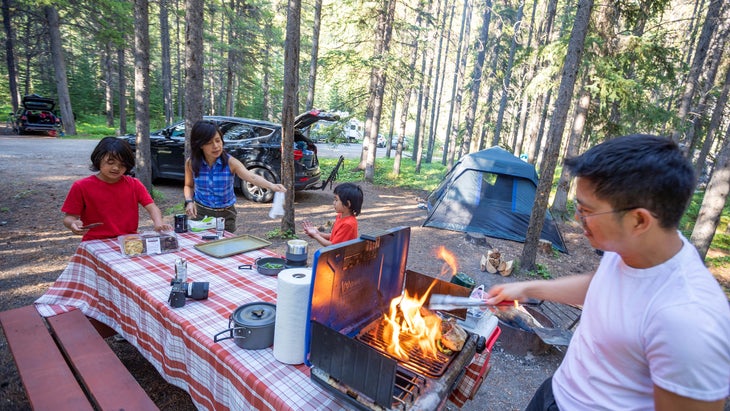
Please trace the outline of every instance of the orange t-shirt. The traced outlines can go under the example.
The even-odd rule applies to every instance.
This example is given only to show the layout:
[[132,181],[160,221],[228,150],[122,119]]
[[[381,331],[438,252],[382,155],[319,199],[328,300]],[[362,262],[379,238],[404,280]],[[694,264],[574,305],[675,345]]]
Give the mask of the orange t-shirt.
[[340,213],[338,214],[334,223],[330,237],[330,242],[334,244],[358,238],[358,224],[356,218],[352,215],[342,218]]

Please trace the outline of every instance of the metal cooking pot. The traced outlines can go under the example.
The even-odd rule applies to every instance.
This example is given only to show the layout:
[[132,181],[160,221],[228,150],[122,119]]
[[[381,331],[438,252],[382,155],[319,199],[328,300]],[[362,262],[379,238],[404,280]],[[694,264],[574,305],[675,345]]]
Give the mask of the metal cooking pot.
[[[276,312],[276,307],[273,303],[260,302],[243,305],[237,308],[231,315],[229,319],[228,329],[219,333],[214,336],[214,342],[218,342],[226,339],[234,339],[235,344],[240,347],[246,349],[261,349],[269,347],[273,344]],[[228,335],[219,338],[223,333]]]
[[308,245],[307,241],[303,240],[289,240],[287,243],[287,253],[297,255],[304,255],[308,254]]
[[249,264],[241,265],[237,268],[242,269],[251,269],[255,268],[258,273],[265,275],[278,275],[280,271],[286,268],[287,260],[282,258],[272,257],[263,257],[256,259],[254,265]]

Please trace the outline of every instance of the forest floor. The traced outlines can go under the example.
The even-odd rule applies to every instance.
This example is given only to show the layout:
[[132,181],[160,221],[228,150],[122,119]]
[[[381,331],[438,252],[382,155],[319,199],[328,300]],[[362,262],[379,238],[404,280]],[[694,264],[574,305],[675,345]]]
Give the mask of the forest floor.
[[[30,304],[47,290],[64,269],[79,244],[80,237],[72,235],[63,225],[60,208],[73,181],[89,175],[88,157],[95,142],[38,137],[18,137],[0,136],[0,288],[0,311]],[[499,248],[506,260],[519,258],[523,244],[487,237],[488,246],[468,241],[463,233],[421,227],[427,212],[418,207],[428,192],[388,188],[361,183],[365,198],[362,215],[358,217],[361,234],[401,226],[412,227],[407,262],[408,269],[438,277],[442,265],[434,253],[439,246],[444,246],[455,255],[460,270],[487,287],[500,282],[530,279],[535,276],[517,273],[507,277],[480,271],[480,258],[490,247]],[[506,351],[502,341],[498,341],[491,357],[491,371],[474,400],[464,405],[463,410],[520,410],[524,408],[539,385],[556,370],[563,353],[554,349],[539,355],[515,355]],[[162,410],[193,410],[194,406],[184,391],[167,383],[131,344],[108,338],[107,342]],[[600,260],[576,223],[569,222],[559,225],[570,254],[538,254],[537,261],[554,277],[592,271]],[[0,410],[25,410],[30,408],[3,333],[0,335]],[[264,238],[279,227],[279,221],[268,219],[270,204],[255,204],[238,196],[238,234],[249,234]],[[297,222],[306,219],[321,225],[333,220],[332,191],[328,189],[296,193],[295,206]],[[163,196],[156,201],[164,213],[182,200],[182,185],[177,182],[158,182],[155,187]],[[286,240],[272,239],[272,250],[285,254]],[[151,223],[144,211],[140,214],[140,229],[151,228]],[[309,242],[310,251],[319,247],[298,228],[298,235]],[[727,288],[730,276],[720,273],[718,278]]]

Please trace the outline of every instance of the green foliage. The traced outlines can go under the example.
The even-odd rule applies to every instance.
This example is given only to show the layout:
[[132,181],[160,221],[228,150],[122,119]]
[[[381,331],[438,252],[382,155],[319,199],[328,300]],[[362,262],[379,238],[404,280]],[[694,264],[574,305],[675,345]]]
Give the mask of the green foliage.
[[153,187],[151,194],[152,197],[154,201],[160,202],[161,201],[165,199],[164,193],[159,190],[158,190]]
[[538,276],[545,280],[553,278],[549,270],[545,265],[538,263],[536,265],[536,269],[533,271],[529,271],[527,274],[530,276]]
[[27,197],[34,193],[32,189],[27,189],[22,191],[21,191],[14,195],[13,198],[16,199],[22,199]]
[[[436,188],[443,178],[448,170],[447,168],[439,163],[421,163],[421,174],[415,174],[415,162],[408,157],[401,160],[400,175],[396,176],[392,173],[394,158],[377,158],[375,168],[375,176],[374,180],[375,184],[390,187],[397,187],[411,189],[431,191]],[[345,159],[344,163],[340,169],[336,183],[343,182],[357,182],[363,180],[363,171],[355,169],[359,163],[359,159]],[[320,165],[323,175],[328,175],[329,171],[333,169],[338,159],[320,157]]]
[[317,138],[317,140],[321,142],[338,143],[343,143],[347,142],[347,138],[345,134],[345,124],[343,121],[329,122],[323,122],[318,122],[319,127],[316,127],[316,130],[312,130],[312,136]]
[[290,230],[283,231],[279,228],[270,231],[265,234],[266,239],[281,239],[285,240],[292,239],[297,239],[299,238],[294,231]]

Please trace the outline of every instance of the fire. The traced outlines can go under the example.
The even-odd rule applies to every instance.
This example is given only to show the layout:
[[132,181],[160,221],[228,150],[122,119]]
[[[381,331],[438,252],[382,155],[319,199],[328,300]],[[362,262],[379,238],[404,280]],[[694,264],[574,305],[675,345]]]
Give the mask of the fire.
[[391,301],[388,315],[384,315],[385,326],[383,337],[388,343],[387,352],[404,361],[409,359],[408,352],[419,348],[422,354],[436,358],[438,351],[436,343],[441,339],[441,318],[435,314],[422,307],[426,300],[427,292],[420,298],[410,295],[407,290],[402,297],[395,298]]
[[442,266],[440,276],[448,278],[457,273],[458,269],[458,264],[454,255],[448,250],[444,246],[440,246],[436,253],[438,258],[442,259],[445,262]]
[[[422,307],[436,282],[434,281],[426,292],[420,297],[411,294],[406,290],[403,296],[395,298],[391,301],[389,312],[384,318],[384,340],[388,343],[387,352],[403,361],[408,361],[408,353],[418,348],[422,355],[437,358],[439,351],[436,344],[441,338],[441,317]],[[435,254],[444,261],[441,271],[440,276],[449,278],[458,271],[458,265],[455,256],[442,245]]]

